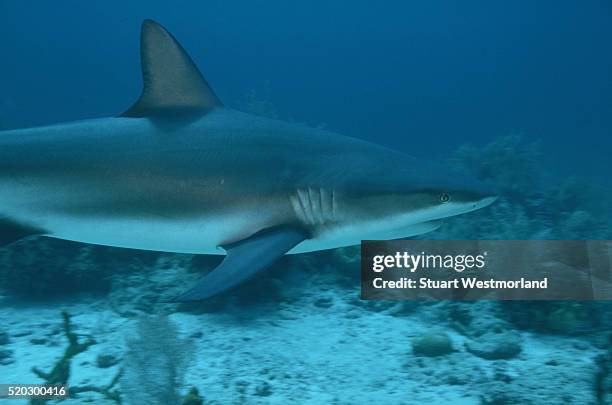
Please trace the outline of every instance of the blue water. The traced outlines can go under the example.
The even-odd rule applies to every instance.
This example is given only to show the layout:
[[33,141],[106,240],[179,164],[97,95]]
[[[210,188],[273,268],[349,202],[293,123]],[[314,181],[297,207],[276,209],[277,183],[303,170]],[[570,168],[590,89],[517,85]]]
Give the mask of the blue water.
[[[427,159],[454,159],[503,189],[502,204],[482,214],[498,221],[496,226],[474,217],[451,224],[433,236],[439,238],[542,239],[610,239],[611,210],[610,155],[612,148],[612,4],[604,1],[434,1],[424,2],[318,1],[120,1],[90,2],[60,0],[51,2],[0,2],[0,128],[9,129],[119,114],[133,103],[141,89],[138,37],[142,20],[149,17],[162,23],[180,41],[226,105],[373,141]],[[93,345],[82,371],[75,360],[72,372],[110,381],[118,366],[94,367],[98,354],[108,351],[128,362],[139,357],[129,339],[124,343],[123,320],[135,327],[141,313],[169,313],[180,334],[200,342],[180,394],[195,385],[210,403],[392,403],[461,403],[558,403],[601,404],[612,402],[610,365],[610,306],[606,304],[423,304],[415,307],[358,302],[358,266],[352,250],[287,261],[271,275],[292,285],[290,292],[274,293],[272,280],[202,309],[169,310],[142,291],[129,293],[127,288],[156,289],[212,266],[214,259],[97,248],[52,241],[32,257],[23,252],[37,244],[20,245],[2,256],[4,301],[0,326],[0,383],[42,382],[29,370],[33,366],[50,369],[66,344],[60,326],[59,310],[67,309],[86,334],[100,334],[102,350]],[[464,340],[475,340],[498,321],[523,337],[521,357],[494,361],[475,359],[464,348]],[[433,326],[450,334],[457,352],[441,359],[414,360],[409,342]],[[155,276],[168,260],[176,280]],[[459,329],[455,324],[460,312],[477,319]],[[143,326],[144,331],[169,328],[162,321]],[[37,338],[45,334],[46,343],[36,345],[23,329]],[[145,348],[144,355],[159,351],[162,343]],[[373,382],[364,375],[373,370],[381,377]],[[109,332],[98,332],[99,323],[111,324]],[[1,350],[12,352],[3,365]],[[468,375],[462,381],[448,378],[458,374]],[[468,360],[469,372],[456,365]],[[299,347],[287,342],[305,338]],[[8,333],[9,343],[2,344],[2,333]],[[477,149],[458,152],[466,144]],[[23,277],[13,277],[18,266]],[[128,281],[117,281],[122,271]],[[87,271],[74,279],[81,267]]]
[[606,2],[515,1],[510,3],[434,1],[419,5],[395,0],[377,6],[367,1],[333,1],[287,2],[275,1],[227,1],[187,2],[172,6],[164,2],[112,1],[90,4],[74,1],[41,2],[29,8],[17,2],[0,3],[0,44],[3,54],[0,77],[4,126],[20,126],[115,114],[130,104],[140,89],[138,50],[139,23],[145,18],[158,19],[179,38],[226,104],[235,104],[251,89],[262,90],[266,81],[281,116],[313,124],[324,123],[338,132],[369,139],[423,156],[433,151],[445,154],[466,142],[481,143],[511,132],[520,132],[531,138],[544,140],[546,149],[561,153],[557,160],[578,162],[565,171],[606,172],[605,157],[612,143],[609,136],[612,125],[612,55],[609,51],[609,39],[612,35],[612,6]]

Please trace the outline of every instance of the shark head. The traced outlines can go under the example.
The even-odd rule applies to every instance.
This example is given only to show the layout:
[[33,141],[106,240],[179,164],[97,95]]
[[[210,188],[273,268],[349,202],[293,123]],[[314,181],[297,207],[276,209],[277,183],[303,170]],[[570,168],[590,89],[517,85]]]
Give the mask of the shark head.
[[[318,205],[323,213],[319,218],[333,217],[337,227],[326,227],[324,223],[320,228],[322,234],[328,233],[329,238],[347,243],[362,239],[392,239],[408,237],[428,232],[440,226],[443,219],[481,209],[493,203],[498,198],[495,188],[452,168],[447,164],[421,160],[393,151],[370,145],[367,153],[356,153],[352,155],[344,155],[342,164],[334,167],[342,167],[341,179],[335,179],[330,207],[332,215],[325,215],[326,208],[324,190]],[[334,177],[333,173],[326,173],[330,177]]]

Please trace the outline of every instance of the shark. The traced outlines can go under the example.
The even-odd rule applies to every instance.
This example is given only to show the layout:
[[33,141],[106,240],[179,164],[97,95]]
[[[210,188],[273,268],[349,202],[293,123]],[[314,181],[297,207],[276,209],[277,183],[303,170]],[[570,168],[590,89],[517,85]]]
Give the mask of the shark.
[[[174,300],[178,302],[203,300],[233,288],[277,262],[282,256],[354,245],[365,239],[400,239],[435,231],[445,219],[489,206],[498,197],[492,188],[441,163],[420,159],[373,143],[324,130],[243,113],[224,106],[183,47],[164,27],[152,20],[144,20],[141,29],[140,53],[143,82],[142,93],[134,104],[118,116],[0,132],[0,246],[6,246],[20,239],[37,235],[108,246],[181,253],[226,255],[219,265]],[[409,144],[418,149],[418,143],[412,138]]]

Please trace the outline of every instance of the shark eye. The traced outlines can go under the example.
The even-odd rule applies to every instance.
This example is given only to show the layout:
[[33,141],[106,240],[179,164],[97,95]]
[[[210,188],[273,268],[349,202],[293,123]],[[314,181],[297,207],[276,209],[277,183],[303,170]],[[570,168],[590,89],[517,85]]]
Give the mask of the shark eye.
[[442,193],[439,198],[440,202],[442,203],[446,203],[450,201],[450,195],[447,193]]

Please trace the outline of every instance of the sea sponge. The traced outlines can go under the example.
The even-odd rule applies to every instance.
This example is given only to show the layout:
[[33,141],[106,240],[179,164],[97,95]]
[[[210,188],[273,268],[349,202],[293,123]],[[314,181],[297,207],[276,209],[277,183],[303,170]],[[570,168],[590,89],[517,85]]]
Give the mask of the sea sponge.
[[123,363],[124,371],[121,377],[122,396],[130,403],[139,404],[181,404],[181,396],[179,392],[188,364],[192,360],[195,347],[191,340],[179,336],[178,329],[175,323],[165,316],[161,315],[144,316],[138,321],[136,335],[127,340],[127,349],[124,356]]

